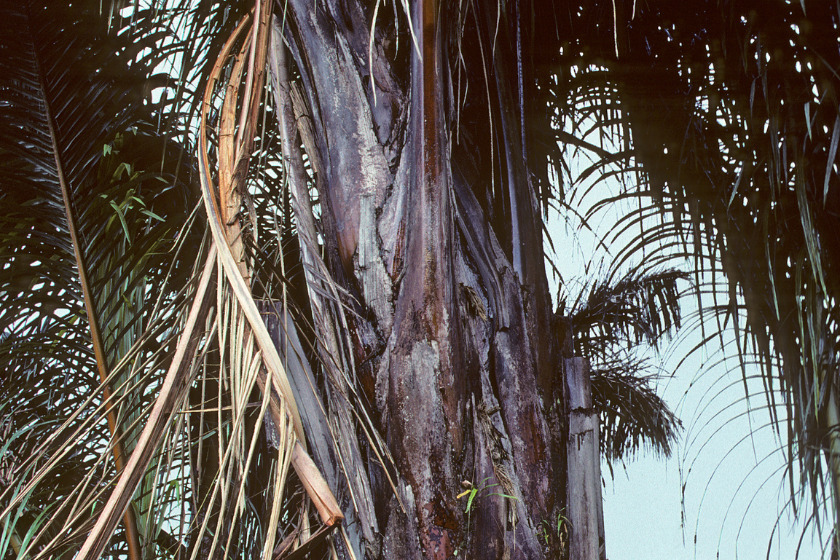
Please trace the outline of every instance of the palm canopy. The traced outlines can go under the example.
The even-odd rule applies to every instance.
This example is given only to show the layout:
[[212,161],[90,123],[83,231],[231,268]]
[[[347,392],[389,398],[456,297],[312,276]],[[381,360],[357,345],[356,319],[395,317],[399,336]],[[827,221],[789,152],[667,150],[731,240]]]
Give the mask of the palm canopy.
[[[766,368],[768,399],[780,394],[790,409],[789,439],[819,501],[823,453],[837,482],[831,446],[837,441],[836,348],[832,229],[837,199],[837,9],[789,3],[769,14],[747,2],[533,4],[524,0],[492,5],[368,4],[290,2],[271,23],[273,4],[154,3],[100,10],[100,3],[3,5],[0,121],[4,254],[2,278],[3,437],[0,554],[60,557],[83,547],[83,556],[182,557],[285,555],[295,547],[317,549],[341,518],[319,476],[335,491],[350,522],[339,539],[358,556],[406,546],[402,534],[434,535],[446,550],[478,550],[469,523],[532,554],[563,554],[557,543],[541,547],[530,529],[559,511],[557,483],[545,490],[540,452],[553,464],[557,437],[546,427],[555,393],[556,320],[549,311],[541,245],[544,214],[563,194],[549,172],[564,165],[558,139],[599,156],[587,174],[617,163],[637,172],[639,215],[661,215],[664,226],[642,230],[617,260],[664,235],[702,270],[722,265],[730,283],[716,287],[730,302],[721,308],[753,343]],[[625,277],[615,288],[594,287],[588,303],[572,307],[580,350],[605,364],[617,358],[604,343],[614,337],[654,340],[677,320],[673,274]],[[637,449],[642,435],[667,453],[674,421],[635,379],[603,374],[604,387],[634,388],[660,420],[636,431],[605,401],[608,457]],[[473,520],[458,506],[455,474],[434,476],[405,441],[427,442],[437,462],[456,455],[474,479],[493,478],[503,488]],[[392,402],[406,377],[437,406],[428,425],[400,417]],[[439,394],[418,367],[400,370],[400,360],[435,372],[474,371]],[[424,345],[410,345],[402,323],[426,328]],[[571,114],[584,129],[557,130],[557,116]],[[425,229],[412,238],[399,223],[413,215]],[[597,134],[618,136],[619,152],[606,151]],[[445,437],[425,432],[437,422],[447,425]],[[510,332],[535,344],[517,350]],[[461,326],[447,330],[446,316],[461,317]],[[645,223],[630,215],[616,227]],[[419,176],[423,189],[405,189]],[[452,348],[451,364],[438,351]]]
[[[684,243],[682,251],[697,262],[698,285],[703,270],[722,269],[728,281],[711,287],[720,297],[716,310],[737,328],[738,352],[748,362],[755,356],[764,368],[766,394],[771,414],[781,405],[785,410],[790,470],[804,473],[815,506],[838,496],[835,459],[837,354],[835,262],[838,169],[837,156],[840,123],[837,119],[838,13],[835,5],[785,2],[769,10],[749,2],[690,2],[677,5],[624,5],[614,15],[595,5],[581,9],[578,24],[563,28],[574,38],[564,47],[566,75],[553,93],[563,109],[575,113],[578,98],[595,94],[601,109],[616,116],[615,120],[598,122],[587,132],[623,133],[632,151],[596,155],[594,171],[618,160],[639,173],[638,189],[624,195],[654,201],[626,220],[629,224],[654,208],[672,215],[666,227]],[[615,24],[615,35],[594,43],[582,21],[608,28],[610,22],[628,21],[627,25]]]

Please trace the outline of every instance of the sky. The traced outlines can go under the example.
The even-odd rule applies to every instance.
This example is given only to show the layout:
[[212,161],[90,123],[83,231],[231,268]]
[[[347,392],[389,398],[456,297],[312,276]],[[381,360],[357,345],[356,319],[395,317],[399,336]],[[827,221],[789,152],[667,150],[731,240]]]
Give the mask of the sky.
[[[682,421],[683,429],[670,458],[658,457],[649,451],[610,469],[602,463],[606,548],[608,560],[709,559],[789,559],[799,558],[811,560],[826,557],[822,551],[822,538],[811,527],[803,535],[802,524],[792,520],[784,454],[785,433],[776,434],[770,424],[766,397],[756,368],[743,369],[735,356],[731,327],[728,335],[691,352],[702,339],[696,297],[684,298],[681,309],[685,324],[669,344],[647,354],[662,375],[657,392]],[[574,294],[584,280],[610,264],[623,239],[606,245],[614,251],[609,255],[595,240],[603,239],[628,208],[614,204],[593,215],[588,221],[591,231],[580,227],[580,220],[567,214],[552,217],[548,228],[557,253],[552,260],[559,266],[567,291]],[[620,187],[616,180],[599,182],[594,173],[589,183],[567,190],[567,203],[583,214],[595,201],[617,193]],[[579,156],[570,156],[572,174],[589,164]],[[714,332],[718,325],[706,314],[706,330]],[[690,271],[690,263],[675,261],[674,265]],[[745,399],[745,377],[751,398]],[[558,280],[549,278],[556,294]],[[576,195],[591,185],[586,196]],[[806,499],[805,516],[811,511]]]
[[[699,356],[684,363],[673,378],[661,384],[661,394],[683,421],[682,435],[670,459],[658,458],[649,453],[614,469],[612,478],[606,465],[602,466],[607,556],[610,560],[667,559],[679,558],[724,559],[795,558],[802,531],[793,521],[786,505],[790,496],[784,475],[785,459],[779,448],[779,439],[769,425],[761,384],[752,379],[750,406],[761,409],[748,415],[741,368],[721,363],[713,356],[705,360]],[[800,558],[815,559],[823,557],[819,537],[808,530],[798,553]],[[672,364],[697,337],[693,332],[670,349],[674,352],[664,365]],[[685,494],[680,490],[685,482]]]

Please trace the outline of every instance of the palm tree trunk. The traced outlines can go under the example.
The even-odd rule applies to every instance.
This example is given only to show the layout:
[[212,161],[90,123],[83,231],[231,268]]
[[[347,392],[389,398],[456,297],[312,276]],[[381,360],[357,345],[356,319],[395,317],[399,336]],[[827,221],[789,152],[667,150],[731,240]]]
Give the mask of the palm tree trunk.
[[[345,456],[345,470],[358,474],[340,493],[357,558],[443,559],[462,554],[470,558],[541,558],[551,554],[536,537],[541,521],[556,517],[562,505],[563,472],[536,379],[542,371],[548,388],[557,372],[550,329],[541,327],[550,310],[541,249],[541,235],[524,167],[508,153],[506,189],[518,212],[505,227],[517,222],[517,240],[528,240],[521,248],[538,247],[530,253],[505,249],[473,190],[453,168],[452,145],[455,125],[450,101],[452,14],[435,0],[414,2],[410,15],[415,37],[404,37],[398,54],[386,54],[387,30],[375,29],[373,45],[369,45],[369,17],[361,3],[291,1],[284,31],[301,78],[310,118],[298,119],[303,144],[307,144],[306,126],[312,126],[315,146],[306,146],[319,190],[326,261],[335,280],[352,296],[350,326],[354,348],[348,363],[360,364],[351,374],[353,389],[364,393],[399,474],[393,491],[379,463],[365,452]],[[520,153],[516,96],[503,89],[512,87],[499,78],[501,110],[508,127],[504,137],[512,153]],[[357,528],[359,494],[350,486],[362,483],[376,515]],[[408,65],[410,79],[401,78],[400,65]],[[498,59],[496,71],[503,74],[505,60]],[[471,494],[469,507],[463,495],[465,486]]]
[[605,556],[600,466],[599,433],[599,414],[593,407],[588,360],[581,358],[564,359],[567,406],[569,413],[569,438],[567,443],[569,472],[568,479],[567,518],[570,525],[569,557],[581,560],[605,560]]

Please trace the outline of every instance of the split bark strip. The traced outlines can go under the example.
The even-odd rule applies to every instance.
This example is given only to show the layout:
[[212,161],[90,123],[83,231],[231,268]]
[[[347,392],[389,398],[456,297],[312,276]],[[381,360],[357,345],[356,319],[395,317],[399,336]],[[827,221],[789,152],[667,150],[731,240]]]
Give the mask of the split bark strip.
[[[338,301],[338,291],[318,253],[316,224],[313,216],[304,168],[300,152],[295,142],[297,129],[305,127],[306,120],[296,118],[280,25],[276,18],[273,22],[269,56],[272,81],[282,142],[282,151],[291,194],[292,208],[298,220],[298,231],[305,274],[310,291],[310,300],[319,338],[323,336],[325,349],[332,355],[339,355],[340,347],[335,333],[340,331],[337,325],[338,319],[332,311],[330,297],[321,295],[317,286],[332,294],[333,301]],[[333,404],[337,409],[330,416],[341,418],[327,435],[332,441],[340,456],[340,461],[354,509],[359,518],[359,526],[366,540],[372,542],[379,530],[376,519],[372,494],[364,482],[366,478],[360,451],[349,434],[355,430],[352,406],[346,401]],[[314,143],[308,143],[305,132],[300,132],[316,174],[321,175]],[[370,435],[363,419],[359,419],[359,424],[365,432],[373,452],[379,455],[377,442]],[[353,390],[352,385],[342,376],[335,381],[341,384],[341,390],[350,394]],[[388,469],[383,469],[396,494],[396,490]],[[341,435],[337,437],[332,430],[337,430]]]
[[185,327],[180,338],[173,358],[148,421],[140,435],[137,443],[115,487],[76,558],[80,560],[94,560],[99,558],[108,544],[118,521],[127,509],[131,498],[142,479],[161,441],[177,403],[181,401],[189,387],[194,355],[202,333],[196,326],[202,325],[214,299],[209,289],[216,262],[216,248],[211,246]]
[[[225,276],[244,313],[270,376],[270,380],[262,375],[258,377],[258,383],[262,391],[272,391],[270,407],[273,415],[283,414],[282,407],[271,389],[276,390],[291,417],[299,443],[292,457],[292,463],[300,478],[306,481],[305,486],[322,519],[329,525],[337,524],[344,518],[334,496],[317,470],[310,468],[311,462],[303,446],[305,436],[296,402],[282,362],[251,295],[249,288],[227,241],[216,194],[212,181],[208,159],[207,114],[211,104],[214,87],[235,43],[248,21],[247,17],[241,22],[222,49],[213,69],[205,91],[199,138],[199,167],[203,198],[215,244],[218,249]],[[250,114],[244,125],[243,142],[239,146],[231,189],[236,189],[240,183],[239,171],[246,171],[256,125],[259,96],[262,87],[261,83],[259,88],[252,87],[250,94]],[[270,11],[266,5],[261,18],[258,40],[267,43]],[[267,49],[265,44],[256,49],[257,64],[261,62],[259,74],[264,76]],[[240,180],[244,186],[244,173]]]
[[[125,467],[125,455],[116,415],[110,405],[113,397],[108,381],[109,375],[104,347],[98,320],[93,304],[94,298],[87,274],[87,265],[81,250],[77,226],[72,208],[70,188],[65,172],[57,136],[57,128],[51,109],[50,103],[45,102],[44,108],[49,129],[51,142],[56,164],[56,172],[62,195],[67,221],[83,295],[85,310],[88,320],[94,352],[103,392],[103,406],[107,411],[106,416],[113,442],[112,447],[117,472],[123,472]],[[141,556],[136,518],[133,511],[129,507],[123,515],[127,539],[129,560],[140,560]],[[40,60],[36,57],[41,92],[47,92],[44,74]],[[44,100],[48,97],[43,95]]]
[[[298,220],[298,231],[304,253],[304,265],[314,269],[312,250],[317,247],[317,230],[311,207],[306,178],[299,152],[293,150],[296,128],[296,119],[293,111],[285,50],[280,25],[275,18],[272,25],[270,56],[272,83],[277,116],[281,137],[281,146],[287,180],[291,194],[292,207]],[[317,153],[312,142],[307,145],[307,138],[302,138],[311,157],[317,159]],[[313,160],[313,172],[320,174],[320,165]],[[304,268],[308,279],[313,273]]]
[[221,113],[219,128],[219,144],[218,151],[220,206],[221,217],[224,225],[228,242],[239,265],[240,271],[248,283],[251,278],[244,258],[245,253],[242,238],[242,230],[239,220],[239,212],[242,200],[239,186],[233,184],[235,175],[237,147],[235,140],[236,111],[239,87],[244,69],[244,56],[250,42],[246,40],[235,58],[230,78],[228,82]]

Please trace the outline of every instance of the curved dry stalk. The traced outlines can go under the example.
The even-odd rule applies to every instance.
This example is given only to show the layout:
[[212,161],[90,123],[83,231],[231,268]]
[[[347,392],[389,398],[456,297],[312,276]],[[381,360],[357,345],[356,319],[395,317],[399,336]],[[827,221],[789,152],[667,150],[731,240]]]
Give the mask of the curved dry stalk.
[[247,20],[243,20],[231,36],[222,51],[213,69],[205,94],[200,126],[199,149],[200,176],[203,197],[210,227],[224,273],[231,288],[240,304],[257,341],[267,367],[283,399],[287,401],[298,437],[303,439],[304,435],[299,415],[283,364],[262,321],[245,280],[240,272],[238,263],[227,243],[217,196],[211,176],[208,156],[209,150],[207,135],[207,112],[212,103],[213,87],[218,80],[234,43],[245,28]]
[[[219,190],[215,188],[209,165],[209,145],[207,135],[208,110],[212,103],[214,89],[234,47],[244,31],[249,18],[240,23],[223,48],[215,64],[205,91],[199,136],[199,156],[202,193],[214,242],[219,251],[219,262],[232,297],[220,293],[220,298],[233,297],[236,301],[239,319],[246,328],[242,334],[255,345],[254,352],[259,352],[259,358],[269,373],[268,377],[260,371],[255,379],[264,395],[268,394],[271,413],[277,427],[286,425],[285,418],[290,418],[298,444],[294,445],[291,461],[321,517],[329,527],[339,523],[343,517],[334,496],[307,454],[303,445],[305,437],[296,401],[283,363],[252,297],[246,270],[243,274],[242,254],[235,254],[230,242],[232,230],[237,228],[238,206],[222,211],[220,201],[235,200],[244,193],[244,180],[252,148],[264,78],[267,51],[268,25],[271,16],[270,3],[265,2],[255,10],[260,22],[253,28],[248,76],[244,93],[246,100],[240,114],[240,126],[233,146],[232,109],[236,107],[237,84],[232,80],[226,89],[223,105],[224,130],[219,144],[229,143],[224,149],[224,155],[236,154],[233,164],[219,169]],[[239,64],[237,60],[234,75],[239,74]]]

